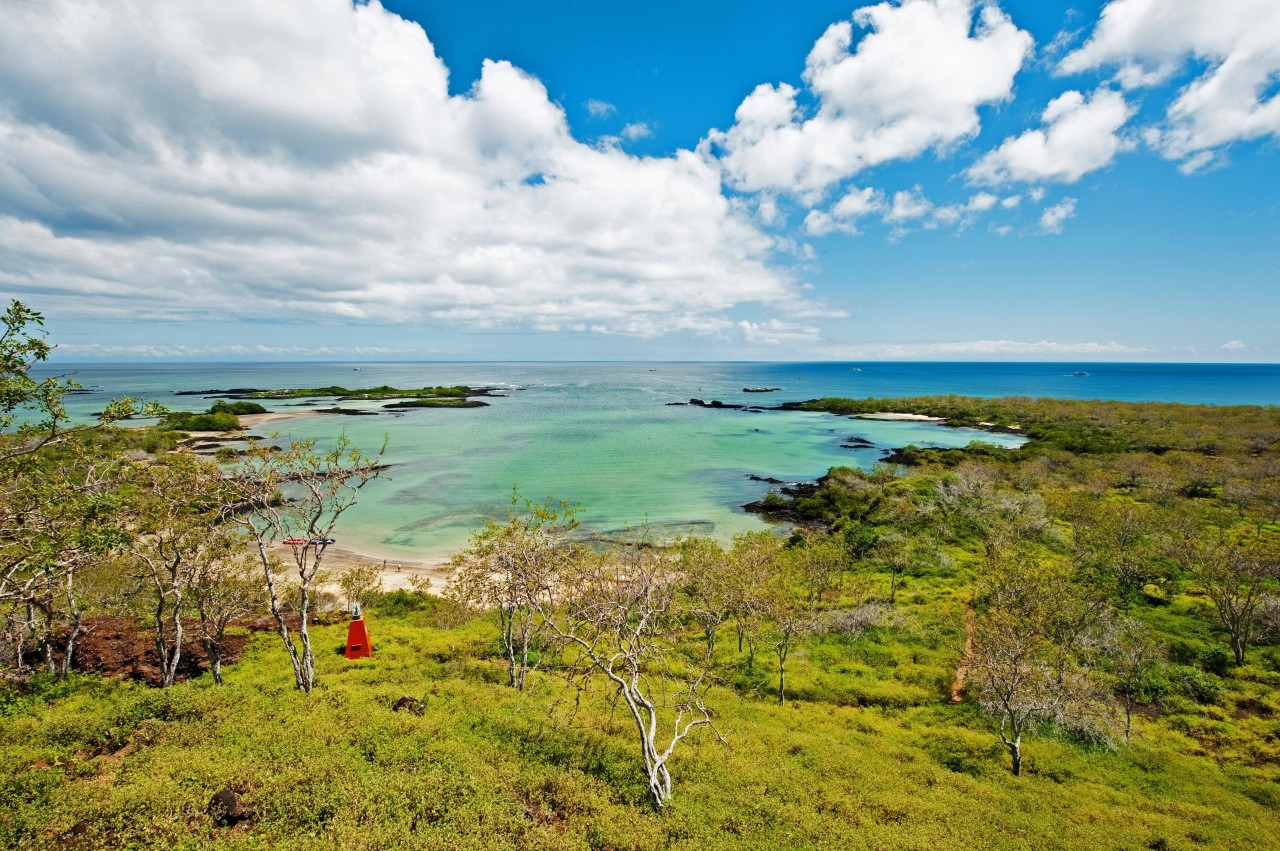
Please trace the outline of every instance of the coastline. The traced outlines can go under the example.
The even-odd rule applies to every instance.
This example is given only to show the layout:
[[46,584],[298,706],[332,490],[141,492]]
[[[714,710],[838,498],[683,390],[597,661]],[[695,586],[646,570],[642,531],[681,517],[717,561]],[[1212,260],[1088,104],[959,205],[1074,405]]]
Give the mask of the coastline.
[[[379,565],[385,562],[387,566],[381,573],[384,590],[409,590],[411,578],[423,577],[431,579],[429,593],[441,596],[453,572],[449,557],[431,556],[413,559],[344,546],[331,545],[325,549],[321,564],[321,571],[332,575],[328,580],[319,584],[326,590],[337,591],[337,574],[359,564],[372,564]],[[291,547],[278,543],[271,548],[272,552],[280,556],[286,565],[290,564]],[[397,563],[402,567],[397,570]]]

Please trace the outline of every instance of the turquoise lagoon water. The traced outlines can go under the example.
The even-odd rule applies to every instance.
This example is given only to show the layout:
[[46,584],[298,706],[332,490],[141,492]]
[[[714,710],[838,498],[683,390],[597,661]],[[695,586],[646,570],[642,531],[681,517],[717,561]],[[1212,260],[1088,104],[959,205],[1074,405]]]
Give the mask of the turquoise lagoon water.
[[[388,475],[370,485],[340,525],[344,545],[390,557],[420,558],[444,556],[465,545],[470,531],[505,508],[515,485],[527,498],[551,497],[583,506],[583,524],[600,532],[647,523],[668,536],[690,532],[726,538],[739,531],[764,528],[763,522],[740,509],[770,489],[751,475],[792,482],[814,479],[836,464],[868,468],[888,449],[907,445],[961,446],[975,439],[1015,446],[1017,438],[914,422],[876,422],[809,413],[719,411],[666,404],[691,398],[763,405],[833,395],[859,397],[942,393],[1272,404],[1280,400],[1280,368],[1165,365],[977,364],[713,364],[702,363],[374,364],[352,364],[56,364],[55,370],[71,375],[91,392],[74,396],[74,411],[85,416],[115,396],[153,399],[176,409],[203,410],[210,401],[173,392],[248,387],[473,385],[499,388],[505,395],[476,410],[421,409],[372,417],[321,415],[271,424],[284,439],[314,437],[324,443],[343,431],[361,448],[375,449],[387,438]],[[840,444],[854,435],[871,441],[875,448],[845,449]],[[781,387],[768,395],[742,393],[743,387]]]

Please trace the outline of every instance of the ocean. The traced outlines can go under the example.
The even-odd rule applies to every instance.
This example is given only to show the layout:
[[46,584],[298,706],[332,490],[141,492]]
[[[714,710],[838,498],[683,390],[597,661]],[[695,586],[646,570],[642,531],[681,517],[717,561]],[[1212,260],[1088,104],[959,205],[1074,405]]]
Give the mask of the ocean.
[[[1274,405],[1280,402],[1280,365],[994,363],[236,363],[42,364],[38,374],[67,374],[90,391],[70,397],[72,414],[86,418],[112,398],[125,396],[156,401],[176,410],[203,410],[211,401],[174,392],[238,388],[420,386],[463,384],[497,388],[503,395],[476,409],[420,409],[371,417],[321,415],[273,423],[257,433],[330,441],[343,432],[364,450],[375,450],[387,439],[388,474],[365,489],[339,527],[343,545],[378,557],[420,559],[444,557],[466,545],[471,531],[509,506],[513,487],[530,499],[550,497],[582,506],[583,525],[596,531],[610,531],[647,524],[660,535],[705,534],[725,539],[740,531],[764,528],[763,521],[740,508],[770,490],[758,477],[792,482],[812,480],[836,465],[870,468],[886,449],[907,445],[962,446],[975,439],[1009,447],[1020,438],[914,422],[871,422],[814,413],[721,411],[667,404],[695,398],[761,406],[825,396],[869,397],[945,394]],[[851,450],[841,445],[857,436],[875,445]],[[778,387],[777,393],[743,393],[745,387]],[[288,403],[267,403],[270,410],[288,410]],[[342,403],[380,410],[381,403]]]

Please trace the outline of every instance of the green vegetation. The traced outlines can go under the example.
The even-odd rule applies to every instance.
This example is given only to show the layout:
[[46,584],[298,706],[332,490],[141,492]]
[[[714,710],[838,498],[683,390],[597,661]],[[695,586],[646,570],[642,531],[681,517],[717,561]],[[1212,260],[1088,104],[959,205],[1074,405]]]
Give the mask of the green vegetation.
[[234,414],[227,412],[210,413],[168,412],[162,418],[158,426],[163,430],[174,431],[229,431],[239,429],[240,425],[238,417]]
[[386,385],[365,389],[350,389],[335,385],[326,387],[314,388],[266,390],[245,394],[247,398],[280,399],[319,397],[335,397],[340,401],[400,399],[443,397],[463,397],[474,395],[477,391],[465,386],[435,387],[426,387],[415,389],[394,388]]
[[[366,604],[375,657],[345,659],[346,624],[307,616],[340,601],[324,583],[325,550],[342,514],[381,468],[349,444],[251,448],[223,467],[172,449],[168,430],[129,436],[104,424],[63,432],[58,403],[65,386],[31,383],[25,371],[48,351],[27,330],[39,317],[14,304],[0,342],[0,417],[27,407],[33,426],[0,435],[0,663],[0,846],[28,848],[310,848],[1221,848],[1270,847],[1280,827],[1280,413],[1276,409],[1014,400],[824,400],[806,405],[840,414],[891,410],[939,415],[955,423],[1020,425],[1030,439],[1024,448],[904,452],[908,466],[832,470],[813,491],[764,502],[805,522],[788,537],[756,532],[727,541],[651,541],[642,529],[620,539],[586,540],[571,509],[553,502],[520,504],[476,533],[444,597],[379,589],[377,571],[361,565],[335,578],[344,598]],[[110,670],[125,675],[151,662],[155,686],[76,672],[70,661],[120,622],[146,632]],[[239,826],[219,826],[207,810],[214,794],[230,788],[255,808]]]
[[240,429],[239,416],[266,413],[266,408],[254,402],[216,400],[205,413],[167,411],[163,414],[157,427],[157,431],[227,431]]
[[[1278,414],[1276,407],[1248,406],[1223,407],[1149,402],[1139,403],[1014,397],[987,399],[953,396],[932,396],[879,399],[824,398],[782,406],[787,409],[821,411],[848,416],[881,412],[911,413],[943,418],[949,426],[1014,428],[1031,440],[1019,450],[988,450],[995,455],[1029,456],[1058,451],[1094,455],[1141,452],[1159,455],[1176,450],[1210,456],[1251,452],[1275,443]],[[1226,411],[1231,425],[1224,429],[1221,417]]]
[[479,400],[459,398],[423,398],[393,403],[383,407],[393,409],[416,408],[465,408],[486,407],[487,403]]
[[229,413],[237,416],[244,415],[251,415],[267,413],[267,409],[261,405],[253,402],[243,401],[230,401],[219,399],[212,404],[208,410],[209,414]]

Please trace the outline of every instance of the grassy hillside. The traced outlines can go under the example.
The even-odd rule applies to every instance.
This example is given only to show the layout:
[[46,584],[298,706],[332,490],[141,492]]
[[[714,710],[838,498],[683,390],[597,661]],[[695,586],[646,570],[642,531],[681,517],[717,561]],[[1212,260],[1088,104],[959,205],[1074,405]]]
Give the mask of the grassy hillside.
[[[1047,733],[1030,741],[1023,777],[1013,777],[987,719],[971,704],[948,705],[946,691],[963,642],[964,580],[951,582],[917,582],[907,590],[897,626],[875,628],[858,638],[817,640],[788,666],[795,699],[783,708],[771,696],[771,662],[759,656],[760,691],[716,689],[711,698],[728,745],[697,735],[674,757],[675,799],[660,813],[649,802],[628,717],[591,695],[572,713],[574,693],[543,671],[524,695],[504,686],[492,619],[476,618],[451,627],[443,604],[424,599],[419,610],[369,615],[377,657],[350,662],[336,652],[346,635],[342,623],[314,629],[321,686],[309,697],[294,690],[277,636],[259,633],[220,689],[203,676],[167,691],[83,675],[64,683],[44,679],[5,693],[0,713],[0,846],[29,848],[738,848],[1267,848],[1280,830],[1280,710],[1273,691],[1279,675],[1259,667],[1239,671],[1209,706],[1183,700],[1138,721],[1134,742],[1110,750]],[[256,818],[236,827],[216,827],[205,811],[213,793],[231,785],[256,806]],[[406,694],[423,702],[422,715],[390,709]],[[737,655],[727,639],[719,652]]]

